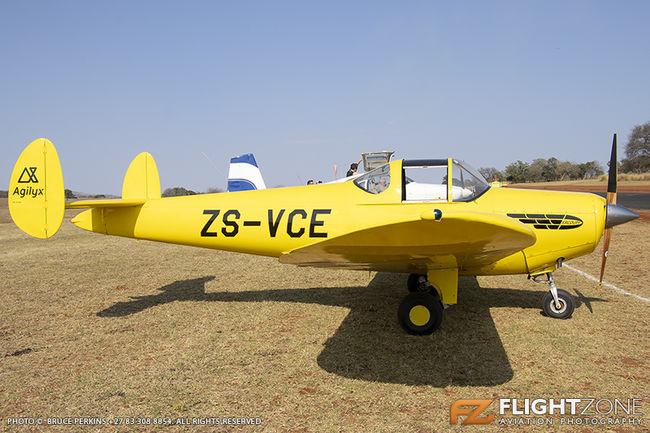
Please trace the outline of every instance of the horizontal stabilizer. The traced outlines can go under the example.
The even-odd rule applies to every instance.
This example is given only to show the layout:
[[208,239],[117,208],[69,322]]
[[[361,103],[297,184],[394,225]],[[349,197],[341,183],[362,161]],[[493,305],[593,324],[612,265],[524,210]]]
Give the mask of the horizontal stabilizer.
[[137,206],[144,204],[146,200],[142,199],[137,200],[125,199],[106,199],[102,200],[81,200],[70,202],[65,202],[65,208],[68,209],[93,208],[128,207]]

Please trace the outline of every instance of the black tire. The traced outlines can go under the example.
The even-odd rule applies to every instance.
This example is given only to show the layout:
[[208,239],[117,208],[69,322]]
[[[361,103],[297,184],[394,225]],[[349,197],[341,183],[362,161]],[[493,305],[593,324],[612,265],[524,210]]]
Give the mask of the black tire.
[[407,287],[410,293],[414,293],[419,292],[429,292],[432,287],[429,283],[425,275],[417,274],[410,274],[407,281]]
[[561,308],[557,309],[552,295],[549,291],[544,297],[542,307],[545,314],[550,317],[560,319],[566,319],[570,318],[574,310],[574,302],[572,296],[567,292],[561,289],[557,289],[558,299],[561,305]]
[[441,326],[443,315],[443,307],[438,297],[426,292],[415,292],[407,295],[400,304],[398,310],[398,320],[403,329],[410,334],[419,335],[427,335],[432,333]]

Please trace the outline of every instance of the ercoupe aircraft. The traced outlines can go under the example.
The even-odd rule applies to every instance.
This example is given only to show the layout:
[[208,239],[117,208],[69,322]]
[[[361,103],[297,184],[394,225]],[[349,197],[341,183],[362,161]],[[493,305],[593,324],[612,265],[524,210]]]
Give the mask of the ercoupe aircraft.
[[135,157],[125,175],[121,199],[65,202],[63,179],[58,154],[48,139],[36,139],[21,154],[11,175],[9,197],[10,213],[17,226],[30,235],[41,238],[52,237],[61,225],[65,208],[90,208],[73,218],[72,222],[83,229],[97,233],[277,257],[281,263],[310,266],[409,273],[407,285],[410,292],[398,307],[398,321],[411,334],[430,334],[441,325],[444,307],[457,303],[458,275],[524,274],[551,287],[541,303],[547,316],[563,319],[570,317],[575,307],[570,293],[556,287],[552,273],[564,261],[591,253],[605,232],[601,281],[607,253],[610,227],[638,217],[634,212],[616,204],[616,139],[614,135],[607,200],[593,194],[490,187],[483,177],[466,163],[453,159],[396,160],[343,182],[305,186],[162,198],[157,168],[152,156],[145,152]]

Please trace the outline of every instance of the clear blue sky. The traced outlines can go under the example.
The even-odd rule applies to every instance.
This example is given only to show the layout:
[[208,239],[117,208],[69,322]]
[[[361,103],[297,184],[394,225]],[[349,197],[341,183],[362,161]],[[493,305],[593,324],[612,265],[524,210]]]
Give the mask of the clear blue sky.
[[[650,121],[650,2],[646,1],[458,1],[105,1],[3,1],[0,5],[0,145],[2,149],[0,189],[7,189],[11,170],[22,148],[38,136],[52,139],[61,157],[66,187],[77,191],[119,194],[124,174],[131,159],[142,150],[152,153],[158,164],[162,187],[181,186],[201,191],[225,185],[229,157],[253,151],[269,186],[303,184],[308,178],[332,180],[334,163],[342,173],[363,151],[395,150],[397,158],[458,157],[476,166],[503,168],[510,161],[552,157],[579,162],[608,159],[611,134],[618,131],[623,146],[633,126]],[[201,153],[207,154],[220,170],[216,170]]]

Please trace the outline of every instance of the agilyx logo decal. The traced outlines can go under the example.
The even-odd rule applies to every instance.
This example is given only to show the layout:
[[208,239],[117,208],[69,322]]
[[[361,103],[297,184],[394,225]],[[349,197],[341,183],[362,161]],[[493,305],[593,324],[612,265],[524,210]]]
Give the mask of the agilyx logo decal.
[[[21,187],[23,188],[16,187],[12,193],[12,197],[15,196],[19,196],[20,198],[29,197],[35,198],[44,194],[44,188],[36,188],[31,186]],[[37,175],[37,167],[24,167],[24,168],[17,182],[17,183],[22,184],[38,184],[39,181]]]
[[37,180],[36,173],[37,167],[25,167],[18,181],[18,183],[38,183],[38,178]]

